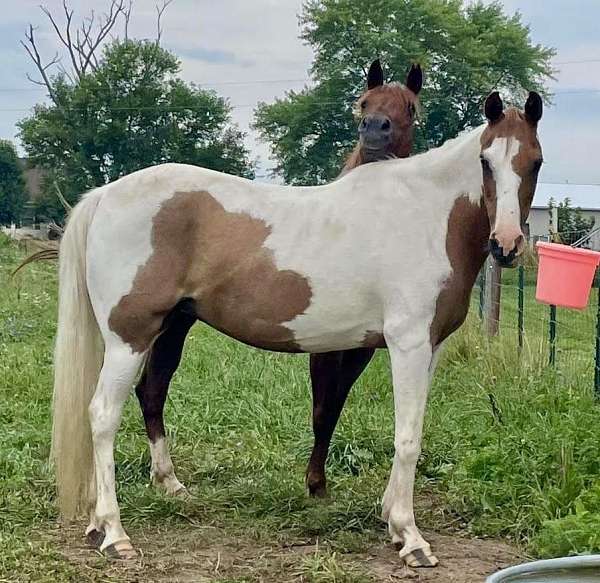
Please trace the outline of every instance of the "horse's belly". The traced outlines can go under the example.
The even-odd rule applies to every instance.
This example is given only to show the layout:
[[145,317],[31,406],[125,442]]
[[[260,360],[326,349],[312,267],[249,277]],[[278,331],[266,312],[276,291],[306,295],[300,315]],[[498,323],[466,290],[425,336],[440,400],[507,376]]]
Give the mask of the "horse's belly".
[[382,317],[378,310],[368,306],[359,307],[354,303],[345,301],[343,293],[327,305],[314,305],[304,278],[290,272],[288,286],[278,278],[278,285],[256,279],[250,287],[241,288],[230,281],[225,289],[211,289],[209,293],[200,293],[194,299],[198,318],[227,335],[249,345],[270,350],[286,352],[321,352],[381,344]]

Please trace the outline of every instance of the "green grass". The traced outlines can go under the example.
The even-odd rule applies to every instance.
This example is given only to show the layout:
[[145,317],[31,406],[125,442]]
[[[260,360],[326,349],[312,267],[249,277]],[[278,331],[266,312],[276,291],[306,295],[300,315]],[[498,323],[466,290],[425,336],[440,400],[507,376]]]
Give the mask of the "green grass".
[[[167,529],[187,525],[199,531],[206,526],[268,544],[318,537],[330,546],[305,558],[297,568],[306,581],[360,582],[370,580],[357,565],[346,563],[341,554],[380,540],[379,500],[384,490],[393,453],[393,409],[387,354],[382,350],[352,392],[335,436],[328,466],[331,501],[325,503],[308,500],[302,480],[311,445],[310,406],[306,357],[271,354],[247,348],[203,326],[196,326],[188,339],[185,356],[171,388],[166,415],[178,477],[192,488],[193,498],[187,501],[169,499],[148,486],[149,459],[141,416],[134,398],[128,403],[117,445],[117,478],[124,524],[135,531],[157,525]],[[535,303],[531,284],[526,291],[527,344],[520,360],[516,353],[516,293],[508,286],[503,293],[503,325],[500,337],[490,342],[479,334],[476,309],[465,328],[449,342],[430,395],[417,490],[431,492],[437,504],[433,516],[418,515],[431,526],[457,520],[472,534],[509,537],[539,557],[600,550],[600,409],[592,395],[594,307],[583,313],[559,312],[559,349],[557,369],[547,368],[547,309]],[[0,581],[19,573],[18,581],[116,580],[78,567],[63,557],[53,531],[56,518],[52,474],[47,462],[49,450],[52,342],[55,329],[56,295],[55,265],[35,264],[11,282],[9,274],[24,253],[0,237],[0,539]],[[256,580],[256,576],[235,575],[220,581]],[[504,280],[510,287],[512,272]]]

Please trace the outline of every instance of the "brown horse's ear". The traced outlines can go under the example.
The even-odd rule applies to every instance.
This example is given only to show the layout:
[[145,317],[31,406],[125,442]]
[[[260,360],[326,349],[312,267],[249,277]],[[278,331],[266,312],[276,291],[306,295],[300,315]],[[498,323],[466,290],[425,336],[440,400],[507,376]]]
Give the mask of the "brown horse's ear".
[[406,87],[412,91],[416,95],[419,93],[422,87],[423,79],[423,75],[422,70],[419,63],[412,65],[406,79]]
[[367,87],[369,90],[379,86],[383,85],[384,81],[384,76],[382,67],[379,59],[375,59],[371,64],[368,72],[367,81]]
[[539,94],[535,91],[531,91],[526,102],[524,110],[527,119],[531,124],[536,125],[542,116],[543,108],[543,103],[541,98]]
[[487,97],[485,102],[484,109],[485,115],[489,122],[492,124],[498,121],[502,117],[503,113],[503,103],[498,92],[494,91]]

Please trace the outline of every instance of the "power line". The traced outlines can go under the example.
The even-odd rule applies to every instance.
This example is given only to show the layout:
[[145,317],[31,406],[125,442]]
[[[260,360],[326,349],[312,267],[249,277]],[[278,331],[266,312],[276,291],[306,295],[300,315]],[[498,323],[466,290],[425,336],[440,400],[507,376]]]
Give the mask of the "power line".
[[600,186],[600,183],[594,183],[574,182],[562,181],[564,182],[548,181],[540,180],[537,185],[544,184],[554,186],[568,187],[571,186]]
[[589,59],[572,60],[566,61],[559,61],[552,63],[555,65],[563,65],[580,64],[587,63],[600,62],[600,58],[591,58]]
[[[242,81],[205,82],[193,82],[200,87],[227,86],[263,85],[274,84],[308,82],[312,80],[309,78],[299,78],[295,79],[278,79],[264,80]],[[20,88],[16,87],[10,87],[4,88],[0,87],[0,92],[47,92],[47,89],[43,87],[24,87]]]
[[[287,83],[306,83],[313,80],[307,77],[305,78],[283,79],[268,79],[245,81],[216,81],[198,82],[197,85],[202,86],[216,87],[221,86],[240,86],[263,85]],[[600,62],[600,58],[590,58],[588,59],[583,59],[563,61],[555,61],[552,65],[567,65],[591,63]],[[0,92],[41,92],[48,91],[44,88],[31,87],[13,88],[9,87],[5,88],[0,87]]]

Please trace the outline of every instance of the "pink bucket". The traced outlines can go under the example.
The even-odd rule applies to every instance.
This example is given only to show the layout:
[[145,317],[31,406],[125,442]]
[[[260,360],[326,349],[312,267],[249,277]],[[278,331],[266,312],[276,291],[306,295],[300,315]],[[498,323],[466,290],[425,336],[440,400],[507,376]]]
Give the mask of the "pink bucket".
[[544,303],[571,308],[584,309],[587,305],[596,268],[600,263],[600,252],[570,247],[566,245],[542,242],[537,242],[536,246],[538,251],[539,262],[536,293],[536,299]]

